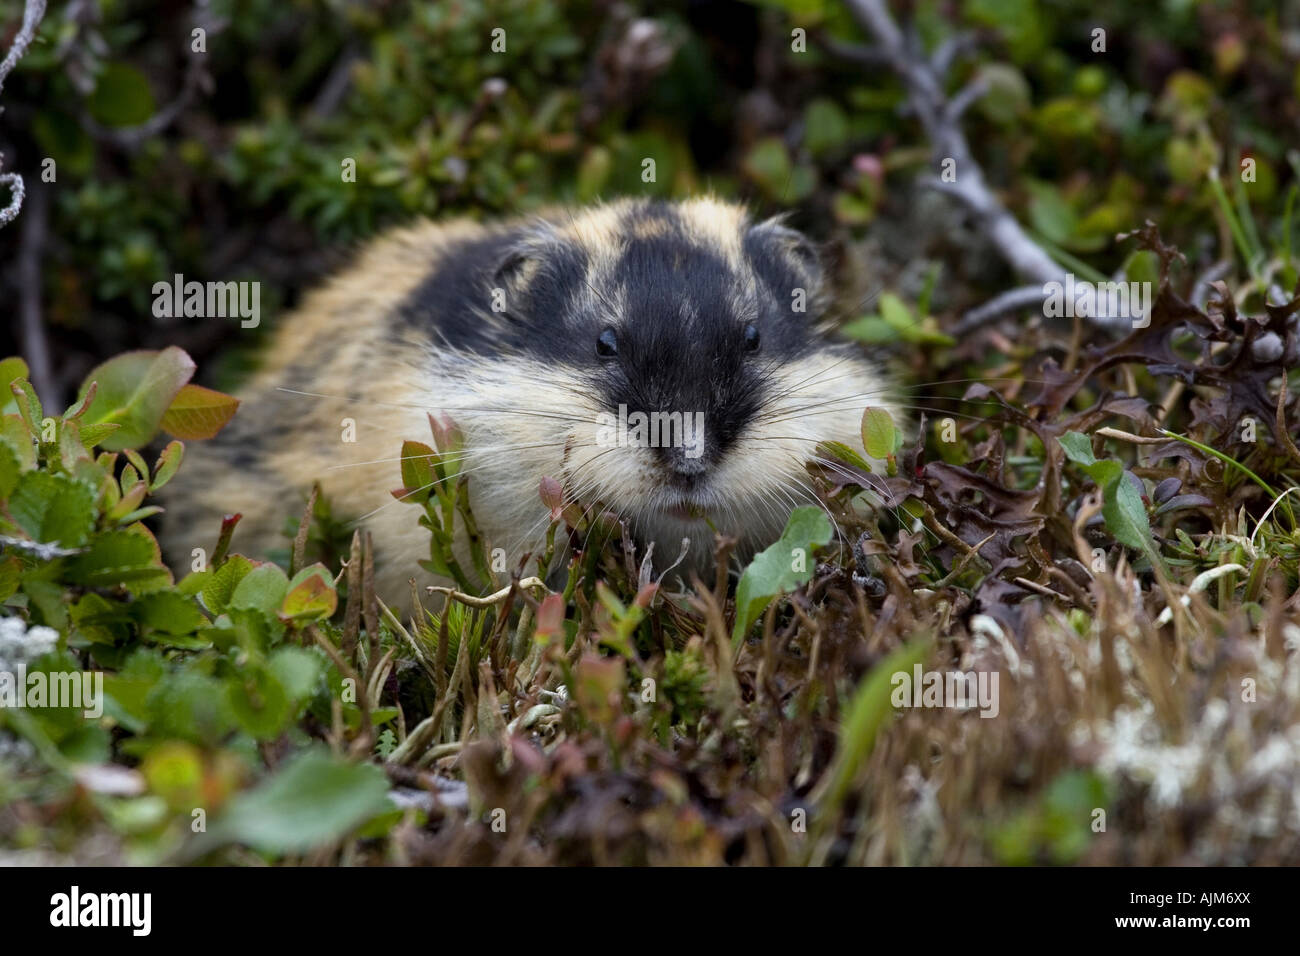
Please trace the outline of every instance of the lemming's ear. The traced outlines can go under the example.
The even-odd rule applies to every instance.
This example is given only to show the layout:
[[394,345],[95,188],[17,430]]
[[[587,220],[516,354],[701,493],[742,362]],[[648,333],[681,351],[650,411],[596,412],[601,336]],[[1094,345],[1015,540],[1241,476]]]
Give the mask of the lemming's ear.
[[823,289],[824,271],[820,255],[814,244],[800,232],[784,225],[782,217],[778,216],[754,225],[746,233],[743,244],[745,253],[758,277],[765,282],[776,296],[785,301],[797,300],[800,290],[809,301],[818,299]]
[[489,284],[493,295],[502,297],[505,301],[507,314],[517,314],[521,311],[531,285],[545,265],[548,249],[552,247],[555,237],[553,227],[544,221],[540,221],[527,227],[505,245],[490,273]]

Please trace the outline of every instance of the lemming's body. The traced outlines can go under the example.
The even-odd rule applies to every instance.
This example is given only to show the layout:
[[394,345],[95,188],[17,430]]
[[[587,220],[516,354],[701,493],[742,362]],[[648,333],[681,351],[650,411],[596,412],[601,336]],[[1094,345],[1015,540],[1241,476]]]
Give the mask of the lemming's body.
[[[221,513],[241,512],[233,547],[253,557],[285,545],[283,519],[298,512],[314,480],[338,512],[364,521],[377,545],[381,594],[404,596],[430,546],[415,506],[395,500],[402,440],[430,441],[429,413],[449,416],[465,436],[464,463],[474,516],[490,547],[504,548],[511,569],[543,540],[549,517],[537,489],[547,475],[584,507],[596,502],[623,517],[642,546],[656,542],[655,557],[671,563],[688,537],[696,564],[711,561],[712,525],[739,538],[742,551],[763,547],[778,536],[792,507],[813,500],[805,465],[821,441],[839,441],[861,451],[860,422],[864,406],[891,407],[885,381],[856,348],[828,341],[818,328],[827,297],[816,251],[801,235],[775,221],[753,222],[741,206],[703,197],[677,204],[629,200],[497,224],[425,223],[390,233],[366,247],[353,266],[313,294],[278,329],[262,367],[241,393],[242,405],[233,423],[215,441],[193,445],[164,527],[164,546],[174,561],[215,540]],[[685,423],[671,443],[629,440],[625,423],[640,414]]]

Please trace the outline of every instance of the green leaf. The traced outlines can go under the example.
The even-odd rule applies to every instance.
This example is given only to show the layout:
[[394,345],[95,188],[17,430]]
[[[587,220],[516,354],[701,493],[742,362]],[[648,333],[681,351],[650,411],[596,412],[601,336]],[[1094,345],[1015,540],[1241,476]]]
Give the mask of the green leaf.
[[153,478],[150,487],[150,492],[156,492],[168,483],[176,473],[180,466],[184,452],[184,443],[174,440],[169,443],[160,454],[155,465]]
[[176,438],[188,440],[212,439],[225,427],[234,415],[239,405],[239,400],[224,393],[192,384],[186,384],[179,391],[164,414],[161,423],[163,430]]
[[68,570],[68,576],[71,581],[92,587],[113,587],[119,585],[130,585],[133,591],[142,591],[170,581],[170,572],[161,563],[157,544],[148,533],[133,529],[108,531],[95,536],[84,553],[74,558]]
[[1079,432],[1068,432],[1057,439],[1069,459],[1077,464],[1091,477],[1103,494],[1102,514],[1107,529],[1125,546],[1142,551],[1154,565],[1164,567],[1163,560],[1154,546],[1147,512],[1138,488],[1128,476],[1121,462],[1110,459],[1097,460],[1093,454],[1090,439]]
[[1155,252],[1145,249],[1141,249],[1134,252],[1126,259],[1123,268],[1126,279],[1131,282],[1145,282],[1150,284],[1153,289],[1158,289],[1160,277],[1159,270],[1159,258]]
[[1132,481],[1121,471],[1120,477],[1105,490],[1103,501],[1103,517],[1107,526],[1119,541],[1128,546],[1147,552],[1153,551],[1149,519],[1139,491]]
[[853,465],[867,472],[872,472],[873,470],[869,462],[848,445],[840,442],[828,440],[821,443],[822,454],[828,453],[836,458]]
[[901,332],[905,332],[915,324],[912,312],[898,296],[892,293],[883,293],[880,298],[880,315],[890,326]]
[[0,417],[0,438],[7,442],[17,454],[22,470],[30,470],[36,466],[37,455],[31,432],[20,416],[8,414]]
[[258,655],[263,655],[282,638],[286,626],[272,615],[253,607],[231,607],[206,634],[219,649],[228,649],[232,643]]
[[206,619],[192,599],[170,590],[163,590],[144,595],[131,605],[132,615],[142,626],[168,635],[177,636],[191,634],[206,623]]
[[22,470],[22,464],[20,460],[18,451],[6,440],[0,439],[0,501],[7,500],[18,485]]
[[103,443],[112,433],[120,428],[120,424],[113,422],[105,422],[86,425],[81,428],[81,441],[87,449],[91,449]]
[[194,373],[195,364],[181,348],[170,347],[159,352],[146,351],[128,352],[110,359],[91,372],[79,394],[84,395],[92,382],[98,382],[98,389],[85,416],[86,424],[112,422],[122,425],[120,429],[104,438],[100,444],[110,451],[138,448],[150,441],[157,432],[164,415],[178,393]]
[[1029,215],[1035,229],[1053,243],[1066,246],[1077,228],[1077,217],[1073,210],[1058,189],[1051,184],[1030,182],[1029,186],[1032,197],[1029,208]]
[[1084,434],[1072,431],[1064,434],[1057,439],[1069,459],[1082,466],[1086,467],[1095,463],[1096,459],[1092,451],[1091,440]]
[[156,111],[155,102],[147,80],[143,73],[128,65],[119,63],[109,63],[103,69],[87,102],[90,114],[98,122],[109,127],[125,127],[139,125],[151,118]]
[[980,67],[978,76],[988,90],[978,103],[978,110],[995,123],[1004,126],[1012,124],[1029,110],[1032,100],[1031,88],[1023,73],[1010,64],[988,63]]
[[42,406],[31,384],[25,379],[17,379],[10,384],[9,391],[13,396],[18,408],[19,414],[25,422],[33,435],[39,436],[42,432],[43,412]]
[[233,799],[226,813],[215,822],[207,839],[199,842],[207,848],[229,842],[243,843],[267,853],[303,852],[339,840],[372,817],[390,809],[387,778],[382,769],[370,763],[350,763],[317,749],[302,754],[257,788]]
[[868,407],[864,412],[861,424],[861,431],[863,446],[868,456],[874,459],[882,460],[893,454],[897,448],[896,431],[893,419],[885,409]]
[[0,602],[6,601],[17,592],[21,576],[22,562],[17,556],[10,555],[0,558]]
[[880,298],[880,314],[859,317],[843,327],[843,333],[848,337],[870,344],[879,344],[900,341],[923,345],[953,345],[955,340],[942,332],[933,318],[927,315],[918,320],[901,298],[891,293],[883,293]]
[[237,585],[253,568],[253,562],[242,555],[233,555],[215,571],[205,572],[211,576],[202,583],[201,594],[204,606],[215,615],[225,612]]
[[17,380],[25,380],[29,378],[29,370],[25,361],[19,357],[8,357],[0,361],[0,410],[7,408],[14,400],[10,385]]
[[276,564],[265,563],[255,567],[243,576],[232,592],[228,604],[228,608],[250,608],[258,610],[268,615],[275,615],[283,603],[287,592],[289,583],[286,575]]
[[415,441],[403,441],[401,452],[401,473],[404,488],[410,493],[402,499],[419,503],[426,500],[433,489],[435,478],[433,465],[435,452],[428,445]]
[[849,136],[849,124],[848,119],[842,108],[831,99],[819,98],[811,101],[806,108],[804,114],[804,147],[814,156],[818,156],[845,145]]
[[86,543],[95,523],[94,493],[88,486],[65,476],[41,471],[32,471],[21,476],[9,501],[9,512],[15,523],[37,542],[54,543],[71,548],[79,547]]
[[318,653],[308,649],[294,646],[285,646],[275,650],[270,657],[269,666],[291,699],[296,702],[304,700],[312,694],[320,677],[324,672],[323,663]]
[[296,709],[277,676],[270,669],[248,661],[226,685],[226,701],[241,729],[258,740],[266,740],[276,737],[293,717]]
[[870,754],[879,731],[892,711],[893,675],[900,672],[910,674],[915,666],[925,660],[930,648],[930,640],[919,640],[895,650],[868,673],[855,692],[840,732],[840,740],[830,773],[825,806],[835,807],[841,802],[853,783],[860,768]]
[[791,591],[810,579],[815,563],[809,554],[813,548],[824,546],[831,540],[832,528],[825,512],[817,506],[801,506],[792,512],[780,539],[755,557],[742,575],[736,591],[736,619],[732,637],[733,648],[737,648],[751,627],[774,597],[782,593]]
[[787,203],[796,201],[809,193],[815,185],[813,171],[806,166],[795,166],[783,141],[779,137],[771,136],[758,141],[741,164],[745,174],[760,186],[768,197],[774,200]]

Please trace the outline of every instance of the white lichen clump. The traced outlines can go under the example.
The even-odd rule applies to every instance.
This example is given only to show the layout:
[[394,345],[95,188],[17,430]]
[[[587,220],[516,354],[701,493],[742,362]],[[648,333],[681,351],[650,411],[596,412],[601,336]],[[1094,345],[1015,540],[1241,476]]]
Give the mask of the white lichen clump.
[[29,627],[18,617],[0,617],[0,671],[13,673],[21,665],[25,665],[56,649],[59,637],[58,632],[48,627],[40,626]]

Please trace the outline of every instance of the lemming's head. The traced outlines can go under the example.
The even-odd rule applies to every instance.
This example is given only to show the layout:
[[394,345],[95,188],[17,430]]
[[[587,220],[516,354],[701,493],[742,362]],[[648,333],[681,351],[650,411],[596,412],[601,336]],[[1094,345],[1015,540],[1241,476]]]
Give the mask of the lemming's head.
[[[495,441],[520,445],[542,434],[552,435],[560,456],[554,474],[576,498],[597,501],[626,517],[643,535],[664,537],[661,547],[674,547],[683,535],[700,537],[706,515],[719,529],[739,532],[779,530],[791,506],[810,497],[805,464],[820,441],[831,439],[859,447],[858,424],[863,406],[884,404],[883,382],[857,352],[824,339],[817,327],[825,302],[823,274],[817,251],[805,237],[775,220],[753,222],[741,207],[710,198],[676,203],[625,201],[556,216],[495,240],[491,268],[483,271],[478,297],[485,305],[470,327],[454,330],[449,343],[511,365],[515,395],[554,419],[525,418],[493,428]],[[476,401],[487,401],[505,391],[478,385]],[[449,412],[459,420],[471,415],[468,408]]]

